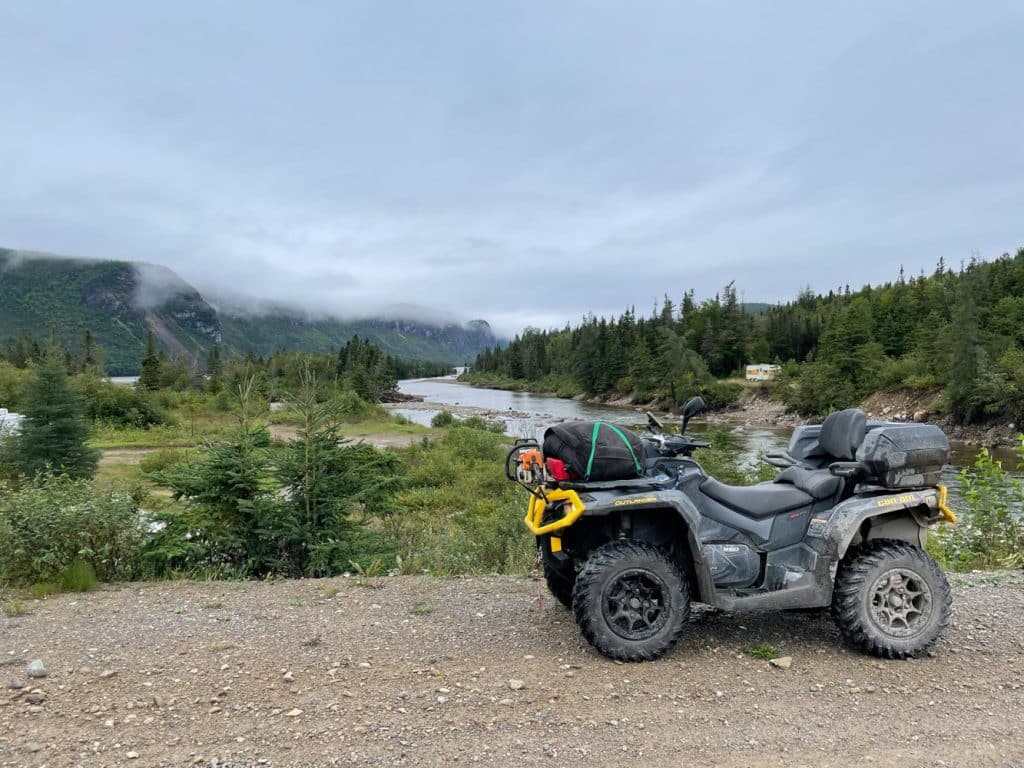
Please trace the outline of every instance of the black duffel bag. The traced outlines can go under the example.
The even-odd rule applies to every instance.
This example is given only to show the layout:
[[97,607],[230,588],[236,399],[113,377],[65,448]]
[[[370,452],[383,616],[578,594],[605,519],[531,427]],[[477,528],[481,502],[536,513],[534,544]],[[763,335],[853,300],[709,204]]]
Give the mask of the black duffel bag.
[[576,479],[593,482],[631,479],[642,475],[644,454],[642,439],[633,432],[605,422],[570,421],[547,428],[544,435],[543,450],[545,458],[554,458],[563,461]]

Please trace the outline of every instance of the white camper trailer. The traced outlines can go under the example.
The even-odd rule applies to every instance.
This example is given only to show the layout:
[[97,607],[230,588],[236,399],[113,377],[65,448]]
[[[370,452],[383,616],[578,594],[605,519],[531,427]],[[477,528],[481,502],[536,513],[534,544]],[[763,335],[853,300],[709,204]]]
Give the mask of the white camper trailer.
[[770,364],[753,364],[746,367],[746,380],[751,381],[769,381],[774,379],[777,375],[780,369],[780,365]]

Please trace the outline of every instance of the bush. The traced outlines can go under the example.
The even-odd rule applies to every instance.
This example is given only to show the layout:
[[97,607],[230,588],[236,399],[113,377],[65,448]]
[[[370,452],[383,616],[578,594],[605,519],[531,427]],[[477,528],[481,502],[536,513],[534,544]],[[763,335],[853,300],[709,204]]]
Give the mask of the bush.
[[701,387],[701,395],[704,399],[709,411],[723,410],[736,405],[743,390],[743,386],[735,382],[723,382],[713,381]]
[[431,421],[431,426],[437,428],[442,428],[449,427],[456,423],[456,420],[454,416],[450,411],[443,410],[434,415]]
[[42,582],[64,583],[72,587],[89,583],[88,573],[103,581],[135,578],[139,572],[140,557],[145,535],[137,506],[127,494],[116,492],[100,492],[87,480],[72,480],[66,476],[41,476],[22,484],[18,491],[0,483],[0,580],[20,585]]
[[366,401],[353,391],[345,390],[335,396],[331,402],[331,406],[344,421],[351,423],[362,421],[382,415],[383,409]]
[[131,387],[119,385],[90,376],[79,376],[75,381],[75,387],[82,395],[87,405],[89,418],[99,420],[118,427],[133,427],[142,428],[165,423],[166,419],[164,414],[155,404],[152,396],[148,392]]
[[0,406],[15,412],[19,409],[26,385],[31,374],[31,370],[18,368],[6,361],[0,359]]
[[158,473],[167,470],[176,465],[186,461],[188,454],[188,450],[171,449],[165,448],[150,453],[143,457],[139,462],[139,467],[142,472],[146,474]]
[[[941,526],[929,539],[929,548],[945,567],[960,571],[997,568],[1018,568],[1024,565],[1024,483],[1019,476],[1010,474],[983,448],[973,467],[965,468],[960,472],[961,496],[967,508],[962,513],[956,526]],[[1017,467],[1018,474],[1024,470],[1024,435],[1021,435],[1015,450],[1020,460]]]
[[382,524],[382,544],[395,552],[402,571],[408,573],[458,574],[503,572],[526,574],[531,566],[534,550],[533,540],[521,524],[526,502],[526,495],[506,479],[502,468],[509,441],[492,432],[459,427],[448,431],[436,442],[429,441],[404,449],[406,461],[405,482],[408,489],[398,494],[399,511],[385,518]]
[[493,421],[487,420],[477,415],[473,415],[463,420],[460,426],[466,428],[486,431],[498,434],[504,434],[504,424],[500,421]]

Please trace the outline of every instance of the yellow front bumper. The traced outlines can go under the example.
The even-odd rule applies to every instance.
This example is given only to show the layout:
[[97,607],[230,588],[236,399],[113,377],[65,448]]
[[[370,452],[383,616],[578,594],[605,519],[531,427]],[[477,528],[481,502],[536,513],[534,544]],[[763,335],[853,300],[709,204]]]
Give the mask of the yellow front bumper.
[[[554,490],[546,493],[546,499],[535,496],[531,497],[528,511],[523,522],[534,535],[544,535],[570,526],[576,522],[585,510],[585,506],[576,492],[571,490]],[[562,501],[570,507],[561,518],[551,523],[541,524],[546,506],[551,503]]]

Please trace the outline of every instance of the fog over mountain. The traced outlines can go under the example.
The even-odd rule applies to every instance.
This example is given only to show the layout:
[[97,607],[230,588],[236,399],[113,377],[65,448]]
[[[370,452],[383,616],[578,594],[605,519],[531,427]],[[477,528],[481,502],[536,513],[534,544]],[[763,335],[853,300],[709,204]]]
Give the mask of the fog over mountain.
[[586,312],[617,313],[630,304],[645,312],[665,291],[676,300],[686,288],[708,297],[732,279],[748,301],[786,300],[807,283],[819,290],[893,279],[901,264],[910,272],[1016,248],[1024,202],[1024,63],[1024,6],[1013,2],[805,4],[645,4],[432,2],[176,3],[47,3],[1,0],[0,10],[0,167],[0,242],[10,247],[166,265],[210,296],[257,298],[345,316],[374,315],[401,303],[491,322],[499,333],[576,321]]

